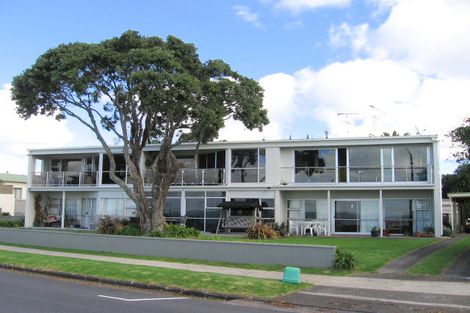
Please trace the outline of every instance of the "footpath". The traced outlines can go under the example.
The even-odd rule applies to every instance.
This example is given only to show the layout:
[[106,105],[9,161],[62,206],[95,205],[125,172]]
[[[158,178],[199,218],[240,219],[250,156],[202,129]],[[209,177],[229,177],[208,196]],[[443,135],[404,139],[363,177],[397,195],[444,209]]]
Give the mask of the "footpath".
[[[333,298],[342,296],[342,300],[349,299],[353,301],[374,302],[374,298],[379,299],[388,299],[383,294],[388,294],[392,304],[397,301],[392,295],[402,295],[408,293],[418,296],[423,301],[401,300],[394,305],[402,304],[406,305],[437,304],[437,307],[449,307],[459,311],[470,312],[470,282],[390,279],[383,278],[302,274],[302,281],[314,285],[312,289],[292,294],[278,299],[281,301],[297,305],[318,306],[318,299],[329,299],[336,302]],[[197,272],[204,272],[230,275],[245,276],[277,280],[282,278],[282,272],[255,270],[196,264],[178,263],[172,262],[92,255],[78,253],[62,252],[0,245],[0,250],[80,259],[136,265],[185,270]],[[386,300],[376,300],[380,302]]]

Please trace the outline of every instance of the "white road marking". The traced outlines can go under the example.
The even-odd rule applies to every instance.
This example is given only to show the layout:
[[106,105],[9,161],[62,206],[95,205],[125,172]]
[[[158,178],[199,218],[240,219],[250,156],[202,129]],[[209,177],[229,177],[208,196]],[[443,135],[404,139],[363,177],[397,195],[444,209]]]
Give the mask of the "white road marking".
[[318,296],[342,298],[356,300],[374,301],[378,302],[389,303],[405,304],[414,305],[431,306],[448,308],[465,309],[470,309],[470,306],[461,305],[453,304],[433,303],[429,302],[419,302],[415,301],[399,300],[384,298],[367,297],[350,295],[344,294],[334,294],[324,293],[310,292],[304,291],[298,293],[302,294]]
[[159,301],[178,300],[185,300],[190,298],[184,297],[179,297],[159,298],[146,298],[130,299],[117,297],[104,295],[97,295],[98,297],[116,300],[128,302],[133,302],[152,301]]

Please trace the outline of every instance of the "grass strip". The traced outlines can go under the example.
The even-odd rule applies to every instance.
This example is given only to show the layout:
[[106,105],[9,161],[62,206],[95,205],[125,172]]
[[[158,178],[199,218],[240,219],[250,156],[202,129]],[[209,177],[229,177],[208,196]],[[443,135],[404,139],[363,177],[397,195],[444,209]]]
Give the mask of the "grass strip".
[[[386,264],[396,258],[402,256],[429,245],[439,242],[439,239],[435,238],[392,237],[375,238],[369,237],[360,238],[356,237],[320,237],[298,236],[292,236],[273,240],[248,240],[251,242],[278,243],[293,244],[316,245],[324,245],[335,246],[339,249],[350,252],[353,254],[357,261],[357,266],[353,273],[359,273],[364,272],[373,273]],[[239,237],[216,237],[215,235],[213,240],[241,241],[247,241],[247,239],[243,239]],[[329,271],[322,274],[341,275],[351,274],[351,272],[343,272]],[[304,272],[308,272],[307,268]]]
[[[374,272],[387,263],[396,258],[428,245],[436,243],[440,240],[433,238],[348,238],[326,237],[287,237],[276,240],[250,240],[235,236],[204,236],[203,239],[208,240],[240,241],[247,242],[275,243],[313,245],[326,245],[335,246],[340,249],[353,253],[356,259],[358,266],[353,273],[368,272]],[[282,271],[285,266],[277,265],[243,264],[224,262],[189,259],[180,259],[164,257],[155,257],[141,256],[104,252],[98,252],[70,249],[47,248],[43,247],[3,243],[1,244],[24,247],[64,252],[119,257],[172,262],[191,264],[201,264],[237,268],[262,270],[271,271]],[[306,268],[302,268],[302,273],[341,276],[352,274],[348,271],[337,271],[329,269]]]
[[280,281],[247,277],[195,272],[135,265],[121,264],[109,262],[76,259],[72,258],[48,256],[34,254],[5,251],[0,250],[0,264],[43,270],[93,276],[96,277],[158,285],[162,286],[227,294],[241,295],[247,297],[253,297],[272,298],[290,293],[311,286],[303,283],[299,285],[284,283]]
[[453,243],[449,246],[430,255],[424,258],[410,269],[410,274],[425,275],[440,275],[446,268],[452,264],[459,255],[470,248],[470,237],[468,237],[457,241]]

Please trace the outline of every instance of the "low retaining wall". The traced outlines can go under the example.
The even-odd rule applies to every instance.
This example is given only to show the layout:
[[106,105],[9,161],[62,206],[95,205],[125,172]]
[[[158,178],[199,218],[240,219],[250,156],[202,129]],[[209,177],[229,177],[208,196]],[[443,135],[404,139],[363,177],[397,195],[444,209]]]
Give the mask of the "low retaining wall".
[[41,230],[24,229],[0,228],[0,242],[18,244],[33,245],[46,247],[98,251],[147,256],[180,258],[237,263],[266,264],[275,264],[289,266],[324,268],[329,268],[333,266],[336,248],[331,246],[319,246],[287,244],[274,244],[196,240],[138,237],[91,234]]

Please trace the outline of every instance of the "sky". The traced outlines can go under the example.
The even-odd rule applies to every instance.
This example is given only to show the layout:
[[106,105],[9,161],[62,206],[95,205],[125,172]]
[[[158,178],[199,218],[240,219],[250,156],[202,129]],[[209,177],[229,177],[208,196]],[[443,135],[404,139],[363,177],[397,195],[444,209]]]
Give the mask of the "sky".
[[27,149],[68,146],[86,146],[99,144],[89,131],[71,119],[59,122],[50,117],[34,117],[26,121],[18,118],[10,93],[12,79],[33,64],[42,53],[62,43],[79,42],[96,42],[117,36],[129,29],[138,31],[143,35],[164,37],[173,35],[196,45],[202,60],[222,59],[240,73],[257,80],[265,90],[263,102],[271,122],[262,132],[250,132],[237,122],[228,120],[218,139],[233,140],[299,138],[321,138],[328,132],[328,137],[379,136],[384,132],[438,135],[441,141],[441,172],[450,174],[455,168],[450,141],[446,134],[463,123],[464,118],[470,116],[470,0],[231,0],[165,1],[161,0],[103,1],[16,0],[0,2],[0,172],[27,173]]

